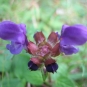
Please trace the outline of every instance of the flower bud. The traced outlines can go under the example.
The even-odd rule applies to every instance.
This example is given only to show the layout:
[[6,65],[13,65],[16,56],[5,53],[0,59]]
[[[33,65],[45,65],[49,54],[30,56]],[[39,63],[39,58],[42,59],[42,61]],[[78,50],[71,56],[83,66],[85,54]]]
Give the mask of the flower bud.
[[53,48],[52,50],[52,54],[51,55],[55,57],[59,55],[60,53],[60,49],[59,48],[60,46],[58,42]]
[[52,73],[56,72],[56,71],[58,68],[58,66],[54,59],[50,59],[52,58],[48,59],[45,61],[45,65],[46,69],[48,72],[52,72]]
[[37,45],[30,41],[28,44],[28,48],[27,46],[28,50],[29,53],[34,55],[38,49]]
[[38,69],[40,64],[40,60],[37,58],[30,58],[32,59],[28,62],[28,66],[30,70],[35,71]]
[[43,42],[44,40],[45,42],[45,37],[43,33],[41,32],[37,32],[36,34],[35,32],[34,38],[36,42],[36,44],[39,44]]
[[55,32],[51,32],[51,34],[49,36],[47,41],[49,41],[47,42],[51,44],[51,46],[52,46],[56,45],[54,44],[58,42],[58,36]]

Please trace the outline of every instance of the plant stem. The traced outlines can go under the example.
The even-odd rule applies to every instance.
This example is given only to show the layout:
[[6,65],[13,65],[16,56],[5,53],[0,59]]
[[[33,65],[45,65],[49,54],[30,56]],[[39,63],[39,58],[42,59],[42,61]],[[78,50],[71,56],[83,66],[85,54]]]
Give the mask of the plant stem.
[[45,72],[44,69],[41,70],[43,79],[44,83],[45,82],[48,75],[48,72]]

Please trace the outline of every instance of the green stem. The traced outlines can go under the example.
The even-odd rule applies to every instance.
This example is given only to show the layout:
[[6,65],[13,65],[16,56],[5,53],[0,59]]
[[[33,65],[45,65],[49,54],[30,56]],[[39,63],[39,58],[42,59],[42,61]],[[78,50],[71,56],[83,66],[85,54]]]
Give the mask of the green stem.
[[45,82],[48,75],[48,72],[44,72],[43,68],[41,71],[42,73],[43,81]]

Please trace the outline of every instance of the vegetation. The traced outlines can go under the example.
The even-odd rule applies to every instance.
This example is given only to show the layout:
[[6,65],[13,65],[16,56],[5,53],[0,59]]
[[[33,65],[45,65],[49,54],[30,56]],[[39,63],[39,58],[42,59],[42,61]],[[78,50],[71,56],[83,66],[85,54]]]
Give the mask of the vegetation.
[[[51,78],[51,82],[48,77],[44,83],[43,81],[42,74],[40,70],[36,71],[30,71],[28,68],[27,64],[31,56],[32,55],[30,55],[24,51],[22,51],[22,53],[18,55],[12,55],[6,48],[6,43],[10,43],[6,41],[0,39],[0,87],[30,87],[29,85],[32,84],[32,87],[74,87],[87,87],[87,48],[86,50],[87,44],[83,45],[85,46],[77,47],[80,49],[79,53],[68,56],[62,55],[62,54],[56,58],[59,68],[57,71],[57,73],[52,73],[50,77]],[[85,0],[0,0],[0,21],[6,20],[10,20],[15,22],[16,23],[22,23],[26,24],[27,31],[27,35],[29,40],[34,41],[33,36],[35,32],[39,31],[43,31],[44,35],[47,37],[50,33],[52,31],[56,31],[60,32],[63,24],[67,24],[71,25],[76,24],[80,24],[87,25],[87,1]]]

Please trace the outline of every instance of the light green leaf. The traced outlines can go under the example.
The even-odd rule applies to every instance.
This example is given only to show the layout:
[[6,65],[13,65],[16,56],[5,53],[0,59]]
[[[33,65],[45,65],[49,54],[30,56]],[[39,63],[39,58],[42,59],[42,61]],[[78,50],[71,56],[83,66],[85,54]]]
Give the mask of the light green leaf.
[[16,78],[9,78],[11,79],[7,78],[4,78],[0,83],[0,87],[24,87],[25,86],[25,82],[23,82],[20,80]]
[[0,56],[0,71],[3,72],[8,71],[10,69],[11,65],[11,60],[6,58],[7,57]]
[[60,64],[59,66],[59,70],[58,68],[57,73],[52,74],[52,78],[55,82],[53,85],[53,87],[75,87],[75,84],[73,80],[72,80],[68,77],[67,66],[66,64]]
[[43,84],[43,80],[42,75],[40,71],[29,71],[25,73],[25,77],[26,81],[30,83],[35,85],[39,85]]
[[13,72],[15,75],[17,77],[21,79],[26,79],[24,80],[32,84],[37,85],[41,85],[43,82],[42,76],[40,71],[31,71],[28,69],[28,65],[27,65],[29,61],[30,57],[28,54],[22,54],[15,56],[15,58],[13,60],[13,68],[14,68]]

